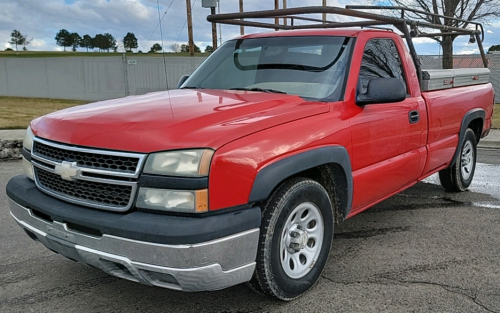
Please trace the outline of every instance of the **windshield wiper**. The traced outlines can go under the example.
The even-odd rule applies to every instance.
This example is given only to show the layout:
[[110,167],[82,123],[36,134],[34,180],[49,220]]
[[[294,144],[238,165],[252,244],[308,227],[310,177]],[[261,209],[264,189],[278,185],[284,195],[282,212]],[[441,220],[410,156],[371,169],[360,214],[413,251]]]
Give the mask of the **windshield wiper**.
[[180,88],[181,89],[204,89],[203,87],[191,86],[187,86]]
[[230,88],[230,90],[236,90],[253,91],[257,91],[269,93],[276,93],[287,94],[286,92],[278,90],[273,89],[257,88],[250,88],[240,87],[236,87],[234,88]]

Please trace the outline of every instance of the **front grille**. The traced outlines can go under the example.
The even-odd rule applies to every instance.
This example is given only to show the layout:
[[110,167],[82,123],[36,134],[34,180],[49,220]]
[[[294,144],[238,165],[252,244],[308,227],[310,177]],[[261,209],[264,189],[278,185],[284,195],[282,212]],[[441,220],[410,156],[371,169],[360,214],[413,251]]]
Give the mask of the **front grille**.
[[132,196],[133,186],[121,185],[117,185],[80,180],[71,181],[63,180],[59,175],[51,173],[43,169],[35,168],[36,177],[40,187],[48,191],[73,200],[82,201],[86,203],[102,206],[121,208],[127,207]]
[[139,173],[145,159],[146,155],[142,154],[101,150],[66,145],[52,142],[35,137],[31,156],[35,171],[35,178],[37,186],[40,190],[62,200],[84,206],[118,212],[125,212],[133,206],[138,186]]
[[35,141],[33,148],[33,153],[38,156],[55,162],[60,162],[64,161],[71,162],[77,162],[77,166],[95,169],[128,173],[136,173],[140,159],[138,157],[120,156],[122,155],[100,153],[96,151],[91,152],[74,150],[70,147],[64,148],[53,146]]

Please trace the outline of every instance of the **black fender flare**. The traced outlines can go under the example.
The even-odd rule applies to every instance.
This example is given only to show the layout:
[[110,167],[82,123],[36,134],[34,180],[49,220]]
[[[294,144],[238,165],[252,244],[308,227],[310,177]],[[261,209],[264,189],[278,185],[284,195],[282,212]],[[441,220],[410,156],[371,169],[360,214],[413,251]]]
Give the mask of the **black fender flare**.
[[458,143],[457,148],[451,162],[449,166],[454,166],[456,162],[456,160],[462,148],[462,144],[465,134],[466,131],[470,122],[478,118],[482,120],[484,126],[485,115],[486,115],[484,110],[482,109],[474,109],[472,110],[467,112],[463,118],[460,130]]
[[344,219],[347,216],[351,208],[353,195],[353,179],[350,159],[347,150],[341,146],[327,146],[310,150],[290,156],[269,165],[261,169],[257,174],[252,187],[249,198],[249,203],[262,201],[268,198],[273,190],[277,187],[279,183],[296,174],[315,167],[328,164],[337,164],[343,169],[347,182],[347,200]]

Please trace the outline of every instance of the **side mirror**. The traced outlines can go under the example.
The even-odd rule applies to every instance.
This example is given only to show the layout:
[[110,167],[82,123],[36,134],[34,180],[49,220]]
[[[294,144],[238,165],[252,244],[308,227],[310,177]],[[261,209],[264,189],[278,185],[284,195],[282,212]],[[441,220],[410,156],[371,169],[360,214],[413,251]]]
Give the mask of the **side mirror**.
[[356,98],[356,104],[360,106],[369,104],[384,103],[390,103],[403,101],[406,97],[406,89],[403,83],[399,79],[395,78],[377,78],[369,80],[367,85],[367,89],[365,93],[359,93]]
[[178,82],[177,89],[179,89],[182,85],[190,76],[188,75],[183,75],[179,80]]

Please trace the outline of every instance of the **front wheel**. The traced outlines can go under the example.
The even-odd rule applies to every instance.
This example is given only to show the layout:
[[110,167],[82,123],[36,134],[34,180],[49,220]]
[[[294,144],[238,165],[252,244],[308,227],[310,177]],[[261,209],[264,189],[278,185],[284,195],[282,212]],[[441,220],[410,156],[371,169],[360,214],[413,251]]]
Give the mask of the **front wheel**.
[[473,130],[467,129],[465,133],[463,141],[460,148],[460,152],[458,155],[454,165],[439,172],[439,176],[441,184],[445,189],[446,191],[457,192],[463,191],[469,187],[472,181],[475,171],[477,155],[477,146],[475,134]]
[[281,300],[291,300],[298,297],[311,288],[317,282],[327,260],[333,235],[333,227],[334,223],[332,205],[327,192],[320,184],[313,180],[302,178],[295,178],[285,182],[276,190],[263,207],[264,212],[262,222],[256,270],[250,284],[266,294]]

